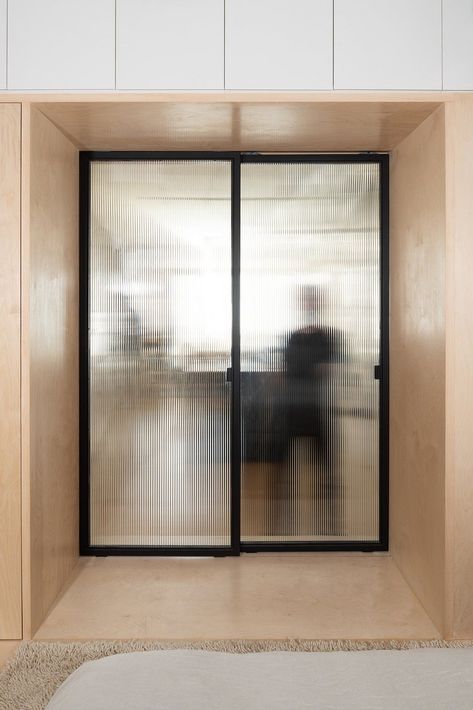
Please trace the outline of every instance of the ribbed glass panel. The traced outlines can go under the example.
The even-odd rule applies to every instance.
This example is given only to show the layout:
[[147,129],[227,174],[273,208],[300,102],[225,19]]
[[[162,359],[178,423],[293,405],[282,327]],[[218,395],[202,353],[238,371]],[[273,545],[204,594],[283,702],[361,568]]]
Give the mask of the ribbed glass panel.
[[231,163],[226,161],[112,161],[91,163],[90,268],[90,538],[92,546],[207,546],[230,545],[230,429],[231,385],[226,383],[226,370],[231,364]]
[[342,540],[373,541],[378,540],[378,414],[379,388],[373,374],[380,352],[380,224],[379,165],[375,164],[246,164],[242,165],[241,258],[242,514],[242,540],[257,542]]

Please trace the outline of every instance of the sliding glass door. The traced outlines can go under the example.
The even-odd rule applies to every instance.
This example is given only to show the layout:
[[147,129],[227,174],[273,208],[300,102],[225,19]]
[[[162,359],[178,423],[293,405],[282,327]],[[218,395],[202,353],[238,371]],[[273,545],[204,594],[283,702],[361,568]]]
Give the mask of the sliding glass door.
[[249,158],[241,169],[241,371],[242,421],[242,542],[262,545],[347,541],[378,541],[380,520],[379,415],[380,392],[377,376],[381,355],[380,165],[376,162],[306,162],[301,158],[291,162],[274,156]]
[[96,160],[89,163],[90,192],[88,269],[89,455],[89,543],[91,548],[225,548],[230,549],[231,429],[232,388],[227,379],[232,350],[231,207],[232,163],[228,160]]
[[387,549],[387,323],[386,160],[385,156],[272,156],[226,154],[83,153],[81,159],[81,545],[82,554],[238,554],[241,550],[318,549]]

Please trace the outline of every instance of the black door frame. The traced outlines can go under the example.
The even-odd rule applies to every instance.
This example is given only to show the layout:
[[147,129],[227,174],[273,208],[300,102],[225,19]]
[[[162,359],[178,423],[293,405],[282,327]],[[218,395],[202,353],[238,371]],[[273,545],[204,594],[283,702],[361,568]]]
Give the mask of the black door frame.
[[[389,155],[380,153],[328,154],[266,154],[227,152],[85,151],[80,153],[80,226],[79,271],[80,288],[79,327],[80,396],[79,404],[80,448],[80,554],[96,556],[120,555],[137,556],[151,555],[172,556],[234,556],[244,552],[276,551],[362,551],[367,552],[388,550],[389,480],[389,227]],[[90,473],[89,322],[90,164],[96,161],[146,161],[150,160],[214,160],[231,162],[232,183],[231,188],[232,320],[231,489],[231,545],[218,547],[204,546],[171,547],[95,546],[90,545],[90,526],[89,491]],[[241,513],[240,332],[240,163],[378,163],[380,168],[380,310],[381,314],[380,361],[375,375],[380,380],[379,435],[379,541],[334,541],[267,543],[241,542],[240,518]]]

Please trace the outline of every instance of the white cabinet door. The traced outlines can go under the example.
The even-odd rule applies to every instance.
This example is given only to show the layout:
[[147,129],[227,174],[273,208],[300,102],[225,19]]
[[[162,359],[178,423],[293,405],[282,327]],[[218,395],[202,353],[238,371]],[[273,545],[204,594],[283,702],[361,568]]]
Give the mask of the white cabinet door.
[[8,0],[8,88],[15,90],[43,89],[58,90],[88,90],[113,89],[115,82],[115,0]]
[[208,90],[224,88],[224,0],[117,0],[117,89]]
[[225,35],[225,89],[315,90],[320,89],[333,89],[332,51],[333,23],[332,0],[226,0]]
[[473,90],[473,0],[443,0],[443,88],[447,90]]
[[7,45],[7,0],[0,0],[0,90],[5,89],[7,85],[6,80],[6,67]]
[[334,76],[336,89],[411,90],[442,89],[442,54],[441,0],[334,0]]

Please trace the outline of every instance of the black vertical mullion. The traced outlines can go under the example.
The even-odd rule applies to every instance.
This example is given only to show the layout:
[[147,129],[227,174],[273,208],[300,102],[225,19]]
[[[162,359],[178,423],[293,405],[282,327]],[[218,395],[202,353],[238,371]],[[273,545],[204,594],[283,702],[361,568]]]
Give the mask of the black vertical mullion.
[[232,319],[232,402],[231,429],[231,542],[232,554],[240,555],[241,527],[241,409],[240,402],[241,398],[240,385],[240,266],[241,184],[240,155],[236,154],[232,161],[231,217],[232,225]]
[[79,534],[79,546],[81,555],[89,554],[90,540],[90,508],[89,501],[90,493],[89,489],[90,477],[90,429],[89,390],[90,384],[89,371],[89,230],[90,208],[90,154],[81,151],[79,161],[79,183],[80,187],[79,212],[79,358],[79,466],[80,473],[79,494],[80,527]]
[[379,540],[384,549],[388,549],[389,535],[389,155],[379,156],[380,178],[380,275],[381,284],[380,365],[379,401],[380,405],[379,428],[379,468],[380,472],[379,481]]

